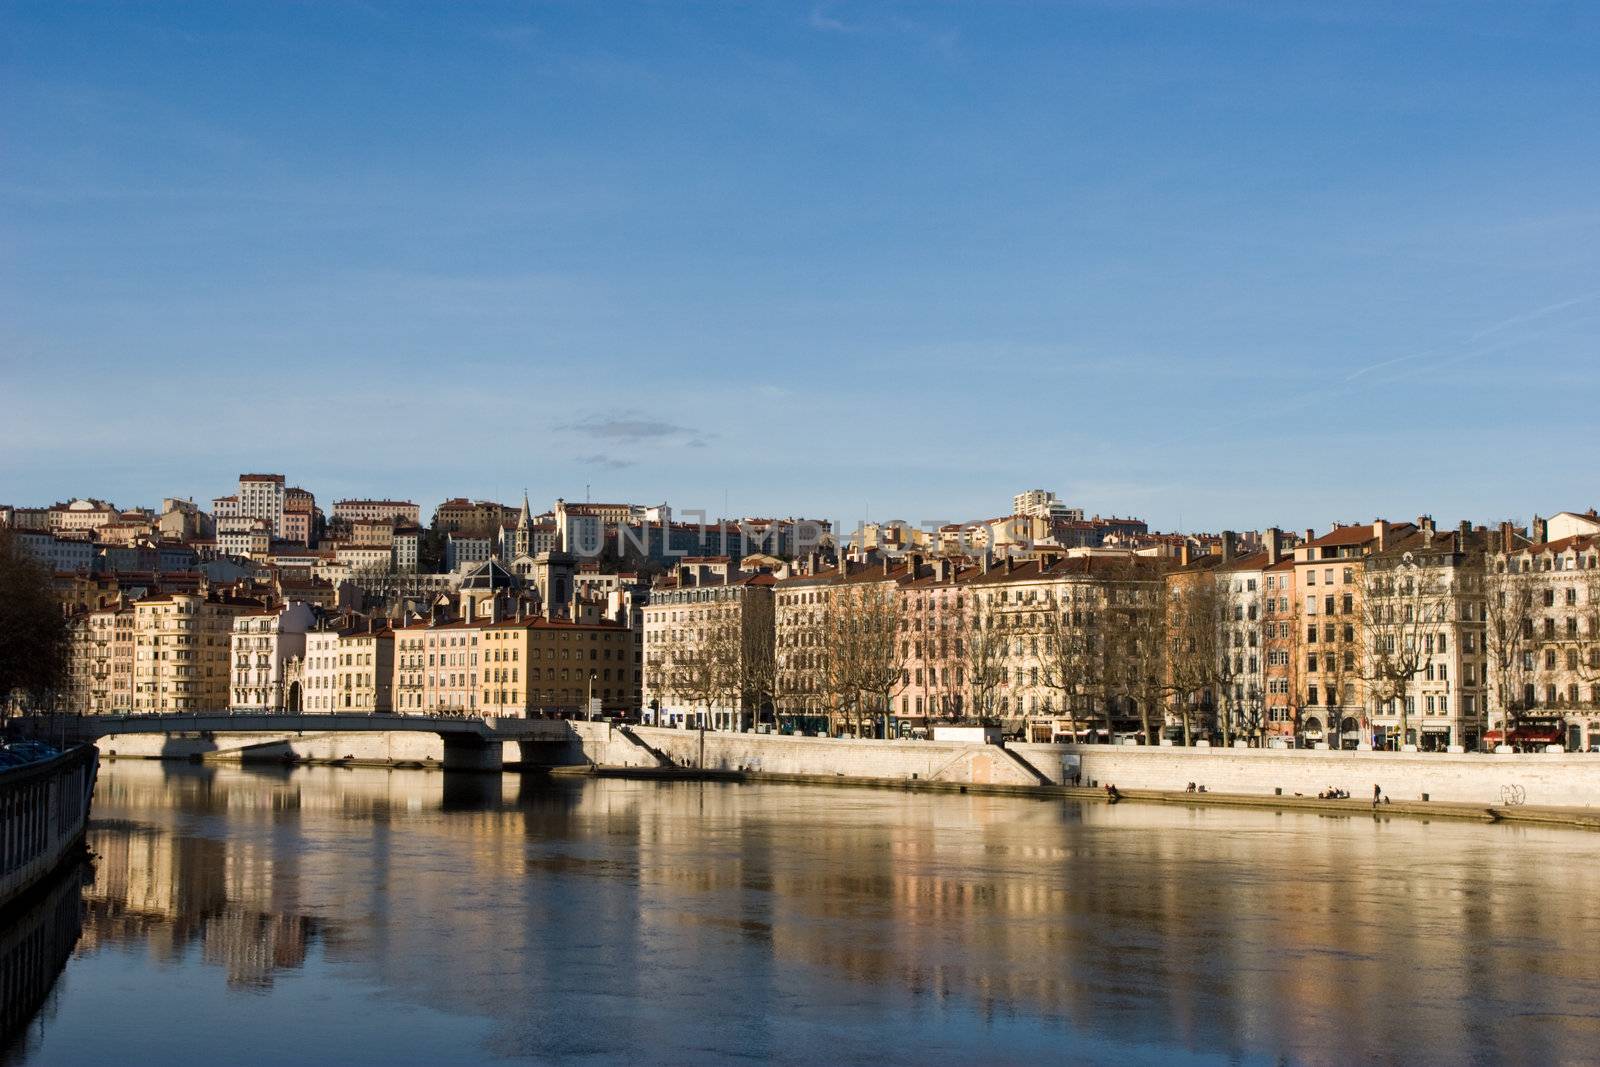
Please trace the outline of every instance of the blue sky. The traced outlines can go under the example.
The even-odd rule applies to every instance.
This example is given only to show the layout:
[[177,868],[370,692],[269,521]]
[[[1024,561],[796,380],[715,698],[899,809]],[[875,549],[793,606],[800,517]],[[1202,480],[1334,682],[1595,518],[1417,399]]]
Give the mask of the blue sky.
[[446,495],[625,498],[744,513],[945,520],[1004,513],[1015,490],[1043,485],[1093,512],[1143,515],[1160,528],[1301,527],[1376,516],[1494,519],[1599,504],[1593,472],[1600,308],[1600,8],[1590,4],[1108,3],[4,4],[0,21],[0,501],[25,504],[90,493],[128,504],[226,492],[239,470],[280,470],[324,499],[371,492],[433,503]]

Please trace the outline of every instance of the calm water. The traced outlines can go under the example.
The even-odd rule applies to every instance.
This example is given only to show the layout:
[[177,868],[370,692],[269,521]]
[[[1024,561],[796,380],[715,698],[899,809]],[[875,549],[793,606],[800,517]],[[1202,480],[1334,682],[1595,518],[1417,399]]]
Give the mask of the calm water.
[[578,1062],[1116,1063],[1584,1062],[1600,1057],[1600,835],[1478,826],[790,787],[468,778],[421,772],[319,769],[271,773],[117,761],[102,770],[81,935],[47,1002],[3,1059],[26,1064],[168,1063],[179,1064]]

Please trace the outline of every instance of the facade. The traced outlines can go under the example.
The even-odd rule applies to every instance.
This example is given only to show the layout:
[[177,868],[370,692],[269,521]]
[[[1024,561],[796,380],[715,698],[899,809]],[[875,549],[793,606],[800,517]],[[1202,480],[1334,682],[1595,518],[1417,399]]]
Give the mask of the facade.
[[417,504],[408,501],[357,499],[347,499],[334,502],[332,513],[333,519],[346,522],[367,521],[396,523],[413,526],[420,526],[420,510]]
[[316,610],[306,603],[292,603],[279,610],[267,609],[238,615],[233,619],[230,647],[230,707],[236,710],[272,713],[299,711],[298,696],[290,686],[289,664],[304,659],[306,648],[306,635],[318,619]]
[[48,509],[48,527],[52,532],[97,531],[102,527],[118,521],[120,514],[113,505],[105,501],[93,499],[75,499],[66,503],[58,503]]
[[1408,536],[1414,528],[1377,520],[1370,525],[1339,526],[1315,539],[1308,530],[1305,543],[1295,549],[1295,587],[1300,598],[1296,608],[1297,641],[1296,692],[1289,694],[1298,716],[1296,733],[1305,744],[1339,747],[1370,743],[1371,725],[1363,677],[1366,654],[1361,602],[1366,556],[1387,548],[1391,538]]
[[[1525,592],[1528,608],[1513,621],[1525,632],[1503,679],[1491,678],[1494,692],[1509,692],[1511,726],[1533,719],[1556,727],[1561,742],[1570,750],[1587,750],[1600,745],[1600,533],[1581,533],[1532,544],[1501,544],[1488,562],[1496,577],[1496,596]],[[1491,725],[1500,741],[1507,741],[1507,709],[1498,707]],[[1551,527],[1564,530],[1571,528],[1552,519]],[[1491,657],[1491,670],[1499,669],[1498,657]]]
[[14,535],[15,542],[38,563],[55,573],[88,573],[93,569],[96,557],[95,544],[86,540],[61,537],[49,532],[33,530],[18,530]]
[[302,708],[306,713],[387,713],[393,711],[393,686],[395,675],[395,636],[385,620],[366,617],[340,619],[341,625],[323,623],[306,633],[306,646],[299,680],[303,691]]
[[492,555],[490,539],[454,533],[449,533],[446,539],[444,559],[446,571],[458,572],[466,567],[487,562]]
[[484,500],[470,501],[464,498],[454,498],[443,502],[436,508],[433,518],[433,529],[439,533],[457,533],[482,537],[491,537],[504,523],[516,521],[516,512],[496,502]]
[[395,627],[394,634],[393,700],[396,712],[418,714],[480,714],[478,689],[482,624],[471,622],[440,622],[426,621]]
[[487,715],[518,717],[557,713],[586,713],[589,699],[599,700],[602,711],[638,712],[640,706],[641,670],[633,629],[614,622],[578,622],[534,616],[505,619],[490,623],[482,628],[482,658],[479,675],[479,708]]
[[1426,515],[1404,536],[1389,535],[1384,548],[1366,559],[1363,598],[1364,657],[1371,736],[1361,739],[1381,749],[1414,746],[1430,752],[1477,745],[1482,732],[1482,712],[1489,697],[1486,641],[1485,568],[1488,533],[1465,524],[1453,532],[1439,531]]
[[268,525],[271,537],[283,539],[284,515],[287,491],[284,476],[280,474],[240,474],[237,495],[238,515],[248,518],[264,520]]
[[347,576],[362,574],[388,574],[393,568],[393,552],[391,544],[365,545],[357,543],[345,543],[335,547],[335,562],[346,569]]
[[134,603],[133,707],[136,712],[196,712],[221,710],[229,705],[231,637],[234,617],[263,608],[259,600],[218,592],[206,593],[170,593],[147,597]]
[[67,710],[83,714],[102,714],[125,713],[133,710],[134,610],[128,606],[80,613],[70,621],[70,698]]
[[650,708],[650,720],[659,724],[739,730],[771,719],[774,684],[774,578],[769,574],[694,573],[685,567],[676,577],[657,583],[643,609],[643,683]]
[[1017,494],[1013,499],[1013,513],[1017,515],[1036,516],[1055,521],[1082,522],[1084,518],[1083,509],[1067,507],[1054,493],[1040,489],[1033,489]]
[[414,524],[396,526],[392,534],[392,571],[397,574],[406,575],[415,574],[419,567],[422,530]]

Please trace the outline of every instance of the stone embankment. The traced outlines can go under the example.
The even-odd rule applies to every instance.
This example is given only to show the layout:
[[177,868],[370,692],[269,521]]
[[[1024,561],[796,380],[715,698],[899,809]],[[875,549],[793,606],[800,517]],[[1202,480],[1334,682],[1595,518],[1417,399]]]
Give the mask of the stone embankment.
[[[577,767],[593,773],[786,781],[917,789],[1104,798],[1104,787],[1113,783],[1130,800],[1353,812],[1370,811],[1374,785],[1381,789],[1386,814],[1544,822],[1600,828],[1600,754],[1450,754],[1019,744],[1000,746],[951,742],[854,740],[708,732],[573,721],[566,742],[523,747],[506,743],[505,766],[526,769]],[[427,734],[355,733],[272,736],[218,733],[203,737],[106,737],[101,744],[107,755],[438,767],[444,761],[442,740]],[[1349,800],[1321,801],[1316,794],[1332,787],[1350,793]]]
[[[647,727],[617,728],[602,724],[574,723],[583,763],[596,773],[773,780],[880,787],[1105,798],[1105,787],[1112,784],[1129,800],[1371,814],[1374,785],[1382,791],[1381,814],[1551,823],[1600,829],[1600,756],[1581,754],[1442,754],[1292,750],[1017,744],[995,746],[922,741],[858,741],[751,734],[710,733]],[[1350,793],[1349,799],[1325,800],[1317,795],[1332,788]]]

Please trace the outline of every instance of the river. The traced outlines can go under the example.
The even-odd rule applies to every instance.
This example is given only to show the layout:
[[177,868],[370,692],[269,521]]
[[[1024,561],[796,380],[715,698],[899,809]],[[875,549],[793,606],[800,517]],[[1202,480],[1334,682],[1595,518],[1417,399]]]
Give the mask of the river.
[[541,779],[365,769],[260,770],[118,761],[104,765],[95,802],[81,932],[48,999],[0,1058],[19,1064],[189,1064],[718,1063],[756,1059],[793,1063],[1567,1063],[1600,1058],[1600,834],[1489,825],[792,786]]

